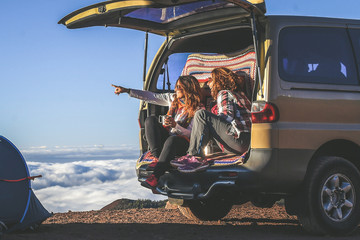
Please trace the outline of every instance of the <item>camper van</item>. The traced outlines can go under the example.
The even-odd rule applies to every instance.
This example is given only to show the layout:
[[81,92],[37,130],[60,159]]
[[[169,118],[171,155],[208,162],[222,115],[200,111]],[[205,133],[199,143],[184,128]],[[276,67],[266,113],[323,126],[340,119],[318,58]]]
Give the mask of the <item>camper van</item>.
[[[147,0],[141,1],[113,0],[93,5],[73,12],[61,19],[59,23],[70,29],[98,26],[131,28],[145,32],[146,40],[149,33],[165,36],[164,41],[144,78],[144,90],[160,93],[173,92],[176,79],[181,75],[193,75],[198,79],[205,94],[203,101],[207,109],[211,104],[211,98],[205,96],[209,91],[206,83],[212,69],[219,67],[226,67],[243,76],[246,81],[246,94],[252,102],[252,119],[251,144],[246,154],[239,156],[224,153],[214,143],[207,145],[207,158],[212,164],[203,171],[186,173],[173,169],[161,177],[155,193],[167,196],[172,203],[178,204],[181,211],[187,218],[205,220],[218,220],[227,215],[233,205],[238,205],[251,201],[255,206],[268,208],[281,199],[284,203],[288,214],[297,216],[302,226],[310,233],[340,235],[349,234],[357,228],[360,221],[360,58],[360,21],[355,20],[292,16],[266,16],[265,0],[216,0],[204,1],[182,0]],[[139,182],[143,181],[152,173],[151,160],[147,154],[148,148],[144,133],[144,121],[149,116],[158,116],[166,114],[167,108],[141,102],[139,112],[141,155],[136,166]]]

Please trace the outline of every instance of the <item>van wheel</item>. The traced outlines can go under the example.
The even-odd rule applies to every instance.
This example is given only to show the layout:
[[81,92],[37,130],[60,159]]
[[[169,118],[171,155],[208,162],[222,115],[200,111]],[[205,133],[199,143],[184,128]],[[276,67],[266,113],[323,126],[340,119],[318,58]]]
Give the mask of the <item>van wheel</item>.
[[233,205],[233,204],[225,199],[211,198],[212,199],[198,200],[189,200],[185,202],[184,206],[180,206],[178,207],[181,213],[187,218],[191,220],[214,221],[219,220],[226,216],[230,211]]
[[321,157],[310,169],[306,179],[302,196],[303,202],[302,210],[297,213],[300,222],[305,229],[311,233],[323,235],[325,234],[344,235],[348,234],[356,229],[360,221],[360,174],[355,165],[341,157]]

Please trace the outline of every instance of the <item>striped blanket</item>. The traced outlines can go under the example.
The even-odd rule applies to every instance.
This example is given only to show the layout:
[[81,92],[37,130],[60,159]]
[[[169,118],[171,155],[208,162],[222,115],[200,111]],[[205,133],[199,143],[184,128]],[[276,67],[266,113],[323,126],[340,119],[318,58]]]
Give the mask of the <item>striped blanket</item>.
[[188,56],[187,60],[181,75],[191,75],[197,78],[200,84],[205,83],[210,76],[211,71],[215,68],[220,67],[226,67],[240,75],[245,76],[246,95],[250,97],[253,88],[256,71],[256,59],[254,49],[251,47],[246,48],[246,49],[228,54],[205,54],[195,53]]
[[[244,163],[245,162],[246,152],[242,155],[228,154],[220,152],[219,153],[215,153],[210,155],[206,157],[206,160],[209,161],[211,166],[223,166],[236,165],[240,165]],[[138,160],[136,165],[136,169],[138,169],[142,166],[145,165],[149,165],[153,163],[156,163],[158,160],[152,156],[152,155],[149,150],[143,154]]]

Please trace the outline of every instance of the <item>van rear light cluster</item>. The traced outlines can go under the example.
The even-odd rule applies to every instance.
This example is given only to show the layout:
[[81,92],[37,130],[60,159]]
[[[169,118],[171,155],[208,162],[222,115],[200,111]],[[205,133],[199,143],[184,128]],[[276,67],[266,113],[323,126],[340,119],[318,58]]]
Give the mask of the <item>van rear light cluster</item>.
[[274,104],[267,102],[253,102],[252,105],[251,113],[252,119],[252,123],[270,123],[278,121],[279,117],[279,112],[277,108]]

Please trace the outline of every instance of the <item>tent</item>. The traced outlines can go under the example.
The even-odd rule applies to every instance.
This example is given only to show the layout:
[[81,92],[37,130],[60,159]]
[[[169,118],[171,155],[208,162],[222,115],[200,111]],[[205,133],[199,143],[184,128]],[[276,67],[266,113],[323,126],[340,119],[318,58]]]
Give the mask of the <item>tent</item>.
[[20,152],[9,140],[2,136],[0,136],[0,233],[3,231],[10,232],[20,230],[33,229],[40,225],[43,221],[51,215],[42,205],[33,192],[31,186],[31,180],[39,176],[31,177],[26,163]]

